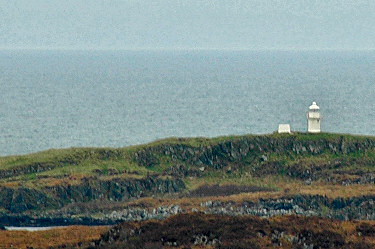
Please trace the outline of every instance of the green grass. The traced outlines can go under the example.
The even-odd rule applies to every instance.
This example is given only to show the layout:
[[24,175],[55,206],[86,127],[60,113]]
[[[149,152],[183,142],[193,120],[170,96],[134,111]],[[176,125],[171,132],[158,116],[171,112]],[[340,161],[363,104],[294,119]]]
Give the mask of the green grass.
[[130,161],[134,152],[144,148],[158,146],[164,144],[172,145],[177,144],[200,148],[201,147],[218,144],[227,141],[234,141],[246,138],[264,137],[268,137],[277,139],[294,138],[299,141],[316,140],[325,140],[332,141],[343,138],[347,141],[361,141],[367,139],[375,140],[375,137],[365,136],[357,136],[345,134],[333,134],[329,133],[311,134],[304,133],[284,134],[273,133],[259,136],[254,135],[232,136],[224,136],[212,138],[206,138],[202,137],[194,138],[170,138],[159,140],[143,145],[132,146],[121,148],[80,148],[58,149],[53,149],[31,154],[19,156],[14,156],[0,157],[0,169],[7,169],[28,164],[39,163],[44,163],[69,160],[78,163],[83,160],[89,161],[96,160],[102,161],[100,158],[100,152],[107,151],[114,153],[116,158],[114,159],[122,160],[126,160]]
[[246,137],[256,137],[256,135],[253,135],[249,134],[247,135],[236,135],[222,136],[211,138],[202,137],[182,138],[176,138],[174,137],[157,140],[153,142],[143,145],[138,146],[138,148],[140,148],[146,146],[155,146],[165,144],[174,144],[185,145],[197,148],[205,146],[214,145],[223,142],[228,141],[232,141]]
[[91,160],[82,162],[78,165],[73,165],[69,164],[65,166],[52,169],[52,170],[40,173],[40,175],[45,176],[63,176],[67,174],[84,174],[88,176],[98,174],[95,172],[100,172],[104,175],[108,174],[111,170],[116,171],[119,173],[123,172],[130,173],[130,174],[135,172],[145,176],[150,171],[145,168],[133,163],[129,162],[113,161],[114,160],[104,161],[89,161]]
[[[87,176],[106,176],[112,171],[120,173],[134,174],[140,176],[146,176],[150,174],[160,174],[172,166],[178,164],[183,164],[187,167],[193,167],[197,168],[197,165],[189,165],[188,163],[174,160],[169,156],[155,152],[158,163],[149,167],[145,167],[137,164],[134,158],[135,152],[153,147],[157,148],[163,145],[182,145],[197,148],[201,148],[207,146],[212,146],[230,141],[234,142],[246,139],[257,142],[268,141],[267,139],[280,140],[308,142],[310,141],[335,142],[343,140],[347,142],[353,142],[360,143],[367,140],[375,140],[375,137],[363,136],[357,136],[345,134],[332,134],[328,133],[312,134],[303,133],[283,134],[274,133],[262,135],[224,136],[213,138],[206,138],[202,137],[194,138],[169,138],[155,141],[149,144],[133,146],[121,148],[83,148],[53,149],[28,155],[0,157],[0,171],[23,167],[36,164],[44,164],[51,165],[52,169],[37,173],[24,174],[4,179],[0,179],[0,183],[15,181],[37,181],[38,177],[63,177],[67,175],[74,175],[79,174]],[[339,154],[326,151],[317,155],[309,153],[296,154],[292,151],[280,153],[272,152],[266,153],[268,159],[267,163],[277,162],[283,166],[279,171],[279,177],[285,176],[285,171],[288,166],[297,164],[303,166],[316,165],[314,166],[324,165],[338,160],[344,164],[342,168],[346,170],[362,168],[366,171],[375,169],[375,148],[364,151],[355,151],[348,154]],[[252,154],[243,158],[237,172],[230,174],[222,170],[208,170],[201,178],[209,182],[235,183],[244,184],[254,181],[260,181],[249,176],[244,177],[249,167],[254,164],[259,166],[258,154]],[[233,164],[235,169],[237,164]]]

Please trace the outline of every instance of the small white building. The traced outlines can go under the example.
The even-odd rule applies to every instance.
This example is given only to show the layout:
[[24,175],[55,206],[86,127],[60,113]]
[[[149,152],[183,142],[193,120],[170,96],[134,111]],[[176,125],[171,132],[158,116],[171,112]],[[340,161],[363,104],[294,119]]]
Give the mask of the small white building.
[[317,102],[313,102],[311,106],[310,105],[309,110],[307,113],[307,119],[308,129],[308,133],[320,133],[321,131],[321,122],[320,107],[315,103]]
[[278,131],[278,133],[291,133],[291,129],[289,124],[279,124]]

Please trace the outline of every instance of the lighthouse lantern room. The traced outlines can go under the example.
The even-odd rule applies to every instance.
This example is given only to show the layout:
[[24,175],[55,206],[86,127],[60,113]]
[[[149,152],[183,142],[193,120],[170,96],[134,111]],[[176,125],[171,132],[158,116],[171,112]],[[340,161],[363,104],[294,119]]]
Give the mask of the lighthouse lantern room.
[[315,103],[317,102],[313,102],[311,106],[310,105],[309,110],[307,113],[308,132],[309,133],[320,133],[321,131],[321,122],[320,107]]

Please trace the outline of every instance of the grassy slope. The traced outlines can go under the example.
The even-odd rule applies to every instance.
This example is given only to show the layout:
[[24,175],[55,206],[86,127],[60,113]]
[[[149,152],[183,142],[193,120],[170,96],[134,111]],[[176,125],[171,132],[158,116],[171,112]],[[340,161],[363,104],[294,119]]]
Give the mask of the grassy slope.
[[[375,140],[374,137],[322,133],[314,135],[308,134],[296,134],[292,135],[278,134],[272,134],[260,136],[249,135],[243,136],[231,136],[212,138],[172,138],[155,141],[149,144],[122,148],[76,148],[52,150],[21,156],[0,157],[0,171],[6,171],[17,170],[31,165],[51,165],[50,169],[46,169],[38,173],[25,173],[0,179],[0,186],[15,187],[21,186],[33,188],[63,184],[79,184],[82,178],[89,177],[106,180],[114,177],[127,178],[140,178],[157,174],[161,177],[166,177],[165,171],[177,163],[181,163],[188,168],[197,167],[181,160],[174,161],[170,158],[157,152],[155,153],[158,163],[151,166],[141,166],[134,158],[134,154],[139,151],[156,148],[164,145],[177,146],[184,146],[192,148],[204,148],[245,139],[270,138],[277,142],[292,138],[294,141],[307,142],[327,143],[342,140],[347,142],[360,143],[367,140]],[[375,171],[375,147],[367,150],[349,152],[344,154],[327,151],[317,154],[277,153],[273,152],[265,153],[268,162],[251,161],[255,158],[245,158],[241,164],[234,163],[220,170],[205,170],[200,177],[185,176],[184,180],[189,190],[206,183],[216,183],[225,184],[232,183],[262,186],[285,190],[289,186],[304,186],[303,179],[289,176],[291,172],[299,171],[313,170],[318,167],[325,174],[344,176],[348,178]],[[328,164],[332,164],[339,161],[339,166],[327,167]],[[326,183],[322,185],[331,185]]]

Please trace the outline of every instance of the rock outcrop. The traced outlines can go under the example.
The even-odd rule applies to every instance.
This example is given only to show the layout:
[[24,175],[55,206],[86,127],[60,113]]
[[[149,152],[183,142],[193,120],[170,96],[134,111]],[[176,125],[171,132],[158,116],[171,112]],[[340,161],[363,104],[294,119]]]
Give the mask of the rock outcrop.
[[68,204],[73,203],[86,202],[96,200],[125,201],[134,198],[156,195],[161,195],[179,192],[186,187],[182,180],[169,178],[165,179],[151,177],[141,179],[114,179],[106,181],[91,179],[87,179],[78,185],[59,185],[51,187],[45,187],[41,189],[19,188],[12,188],[0,187],[0,207],[12,213],[20,213],[31,210],[42,211],[46,209],[56,208],[60,208]]
[[140,165],[148,167],[154,166],[160,163],[159,159],[161,154],[173,161],[186,162],[191,165],[200,166],[204,165],[214,168],[221,168],[231,162],[242,162],[246,159],[251,158],[262,160],[265,153],[273,153],[291,155],[318,155],[326,152],[334,154],[347,154],[353,152],[361,152],[375,148],[375,139],[370,138],[348,139],[344,135],[331,138],[320,137],[316,138],[312,136],[309,138],[301,139],[297,136],[285,136],[281,137],[267,136],[246,136],[207,145],[199,146],[198,147],[184,144],[172,144],[164,143],[156,145],[146,146],[140,150],[134,153],[134,160]]
[[0,224],[9,225],[43,226],[58,225],[71,225],[75,224],[96,225],[114,224],[124,221],[137,221],[155,219],[163,219],[176,214],[202,212],[208,214],[238,216],[256,216],[266,218],[283,215],[315,216],[340,220],[375,220],[375,196],[368,196],[345,198],[338,198],[332,199],[317,195],[299,195],[272,199],[260,199],[256,202],[248,201],[237,203],[230,201],[225,202],[209,200],[203,202],[198,206],[191,209],[185,209],[176,204],[167,205],[151,208],[139,207],[128,207],[108,212],[104,211],[99,214],[92,215],[89,213],[83,216],[78,216],[74,213],[66,212],[53,214],[49,213],[41,212],[30,215],[24,214],[0,215]]
[[317,216],[327,218],[332,218],[342,220],[375,220],[375,196],[368,196],[345,198],[339,198],[331,199],[323,196],[315,195],[299,195],[297,196],[286,197],[275,199],[261,199],[256,202],[247,201],[242,203],[239,205],[232,202],[208,201],[200,203],[206,213],[232,215],[253,215],[267,218],[279,215],[290,215]]

